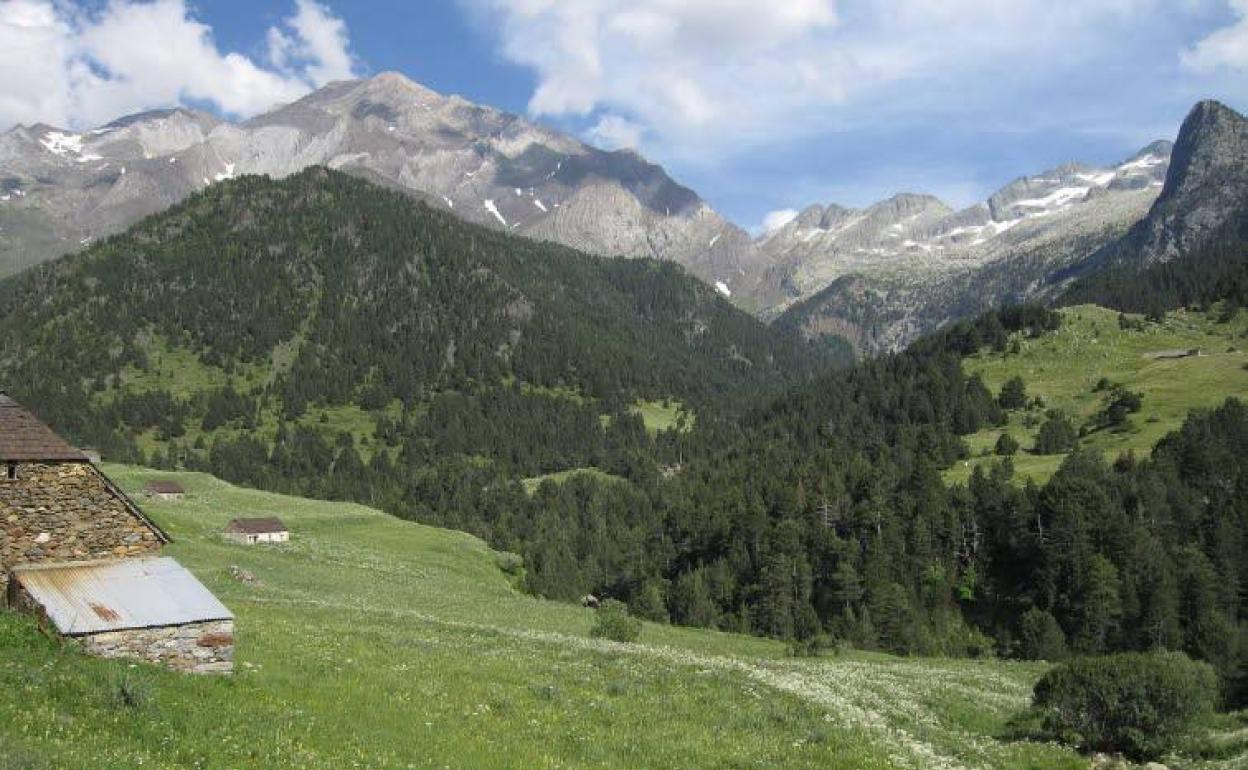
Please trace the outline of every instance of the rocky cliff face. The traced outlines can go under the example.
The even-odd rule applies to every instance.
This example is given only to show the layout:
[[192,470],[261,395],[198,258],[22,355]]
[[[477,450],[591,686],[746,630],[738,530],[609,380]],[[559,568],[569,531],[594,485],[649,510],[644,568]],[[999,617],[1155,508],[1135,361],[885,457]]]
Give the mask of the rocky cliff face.
[[719,216],[692,191],[676,183],[660,168],[630,151],[605,152],[523,118],[434,92],[394,73],[370,79],[332,84],[296,102],[237,125],[186,109],[144,113],[81,134],[45,126],[18,127],[0,136],[0,275],[10,273],[110,235],[212,183],[243,174],[285,176],[315,164],[349,171],[410,192],[468,220],[602,254],[652,257],[677,261],[711,284],[737,285],[753,249],[748,235]]
[[1162,191],[1147,215],[1122,238],[1109,244],[1071,272],[1086,272],[1114,262],[1130,267],[1142,267],[1179,258],[1215,241],[1248,240],[1248,119],[1218,102],[1204,101],[1195,106],[1182,124]]

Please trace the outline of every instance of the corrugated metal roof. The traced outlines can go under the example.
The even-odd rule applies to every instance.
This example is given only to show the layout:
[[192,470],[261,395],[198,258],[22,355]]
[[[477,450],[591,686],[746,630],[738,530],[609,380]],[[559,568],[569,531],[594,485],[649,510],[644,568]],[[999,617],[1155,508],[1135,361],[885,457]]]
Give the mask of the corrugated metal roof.
[[14,577],[44,611],[60,633],[69,636],[121,630],[182,625],[190,623],[233,619],[233,615],[189,572],[170,557],[47,566],[33,566],[15,569]]

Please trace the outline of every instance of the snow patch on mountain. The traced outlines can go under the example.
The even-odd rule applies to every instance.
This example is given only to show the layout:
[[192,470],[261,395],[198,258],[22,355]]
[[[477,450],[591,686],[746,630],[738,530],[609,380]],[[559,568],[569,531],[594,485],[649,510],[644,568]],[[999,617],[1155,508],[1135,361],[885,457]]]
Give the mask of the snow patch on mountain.
[[509,225],[497,207],[494,200],[490,199],[486,199],[484,202],[484,208],[505,227]]

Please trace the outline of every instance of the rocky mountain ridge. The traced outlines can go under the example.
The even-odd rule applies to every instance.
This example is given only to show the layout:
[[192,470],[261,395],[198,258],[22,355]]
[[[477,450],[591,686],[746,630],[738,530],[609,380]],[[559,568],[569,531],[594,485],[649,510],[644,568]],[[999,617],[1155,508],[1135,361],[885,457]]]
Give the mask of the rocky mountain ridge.
[[[1110,268],[1130,271],[1201,253],[1209,247],[1248,242],[1248,119],[1219,103],[1205,100],[1194,107],[1182,125],[1175,143],[1155,142],[1111,169],[1093,169],[1071,164],[1010,184],[979,206],[952,215],[927,234],[931,240],[918,245],[920,252],[941,255],[925,277],[922,264],[897,248],[889,259],[879,256],[864,267],[849,263],[864,247],[851,241],[850,258],[814,264],[839,270],[823,290],[794,302],[777,322],[811,338],[830,333],[845,337],[863,351],[897,348],[922,333],[958,318],[974,315],[1002,302],[1056,298],[1076,279]],[[942,248],[942,241],[962,234],[970,228],[970,248]],[[885,233],[895,244],[902,234]]]
[[[1172,144],[1159,140],[1111,168],[1068,163],[1033,176],[1018,178],[978,204],[956,211],[935,197],[901,194],[863,210],[811,207],[785,226],[762,237],[756,244],[768,256],[754,293],[773,315],[804,302],[850,275],[860,284],[907,295],[907,287],[932,292],[969,274],[1000,267],[997,262],[1030,263],[1029,269],[1019,269],[1005,292],[1027,294],[1033,282],[1087,256],[1141,219],[1160,193],[1169,163]],[[908,323],[861,338],[865,348],[896,346],[911,336]],[[908,317],[912,298],[890,300]]]
[[[863,209],[814,204],[782,227],[754,238],[721,216],[695,193],[632,151],[607,152],[518,116],[436,93],[398,74],[386,73],[370,79],[333,83],[295,102],[238,124],[187,108],[147,112],[79,133],[44,125],[18,126],[0,135],[0,278],[112,234],[208,186],[246,173],[285,177],[315,164],[338,169],[402,191],[475,223],[599,254],[650,257],[677,262],[744,309],[814,336],[831,332],[848,338],[862,353],[898,348],[924,332],[997,303],[1052,295],[1070,278],[1124,254],[1144,254],[1146,260],[1168,260],[1232,218],[1248,167],[1243,117],[1214,101],[1197,105],[1176,144],[1157,141],[1109,168],[1070,163],[1011,182],[978,204],[957,211],[930,195],[903,193]],[[1173,155],[1188,172],[1165,186]]]
[[331,84],[293,103],[241,123],[231,123],[197,111],[178,109],[142,113],[81,133],[44,125],[20,126],[0,135],[0,275],[11,273],[110,235],[210,184],[244,174],[265,174],[280,178],[316,164],[344,170],[409,192],[471,221],[601,254],[654,257],[678,262],[710,284],[736,282],[752,252],[749,235],[721,217],[690,190],[632,151],[606,152],[521,117],[434,92],[398,74],[388,73],[369,79]]

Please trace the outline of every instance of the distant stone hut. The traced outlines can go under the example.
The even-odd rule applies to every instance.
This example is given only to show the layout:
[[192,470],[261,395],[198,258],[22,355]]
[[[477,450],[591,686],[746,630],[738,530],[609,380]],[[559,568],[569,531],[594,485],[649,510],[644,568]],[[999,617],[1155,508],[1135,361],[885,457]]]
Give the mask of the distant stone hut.
[[137,658],[189,673],[229,673],[233,670],[234,616],[190,573],[169,557],[147,557],[114,561],[27,565],[14,569],[8,591],[10,606],[35,614],[63,636],[76,639],[89,653],[106,658]]
[[231,520],[222,534],[226,539],[243,545],[272,544],[288,542],[290,535],[289,531],[279,518],[273,517],[266,518],[243,518]]
[[185,490],[181,484],[175,481],[169,480],[150,480],[144,484],[144,493],[149,496],[164,500],[178,500],[183,498],[185,494]]
[[[82,638],[87,649],[102,654],[123,655],[164,662],[182,670],[223,671],[232,668],[233,621],[215,599],[209,610],[204,587],[170,558],[151,558],[171,539],[81,451],[76,450],[9,397],[0,392],[0,604],[35,612],[62,634]],[[94,625],[84,626],[61,610],[95,616]],[[193,636],[198,654],[187,656],[174,650],[188,651],[185,641]],[[126,618],[142,618],[139,626]]]

